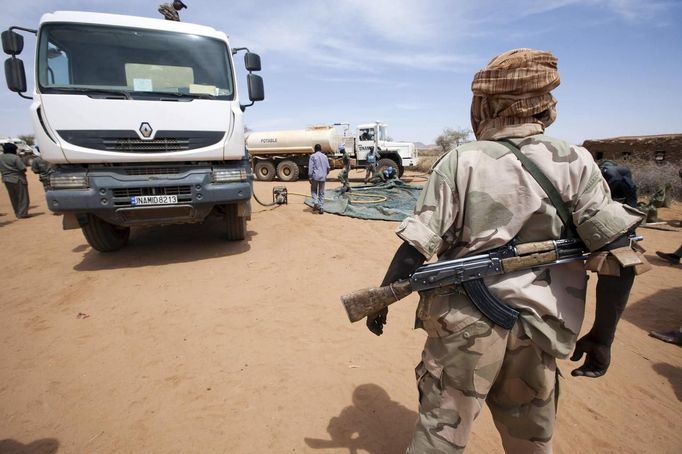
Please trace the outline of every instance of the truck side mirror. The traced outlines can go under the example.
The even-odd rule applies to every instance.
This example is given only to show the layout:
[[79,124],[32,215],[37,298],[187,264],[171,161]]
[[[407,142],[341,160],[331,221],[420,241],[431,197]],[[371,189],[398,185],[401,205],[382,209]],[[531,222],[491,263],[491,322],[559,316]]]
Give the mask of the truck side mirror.
[[248,52],[244,56],[244,62],[246,70],[250,72],[253,71],[261,71],[261,62],[259,54]]
[[263,80],[262,77],[254,74],[247,74],[247,80],[248,86],[249,98],[252,103],[256,101],[261,101],[265,99]]
[[17,55],[21,53],[23,49],[24,43],[23,36],[11,30],[7,30],[1,33],[1,37],[3,50],[6,54],[11,55]]
[[[26,83],[26,76],[23,61],[14,57],[7,59],[4,64],[6,81],[9,90],[14,92],[21,93],[26,92],[27,88]],[[3,37],[3,45],[4,43],[4,35]]]

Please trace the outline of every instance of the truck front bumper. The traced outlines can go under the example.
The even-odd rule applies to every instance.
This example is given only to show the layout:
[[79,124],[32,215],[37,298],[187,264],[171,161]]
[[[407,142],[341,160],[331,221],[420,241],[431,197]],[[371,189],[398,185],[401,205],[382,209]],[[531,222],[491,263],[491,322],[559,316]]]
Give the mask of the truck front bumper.
[[[219,183],[212,182],[212,168],[191,170],[175,175],[158,175],[131,176],[112,171],[87,171],[88,189],[60,189],[48,188],[46,195],[48,207],[52,212],[76,215],[90,213],[112,224],[124,226],[163,224],[202,221],[216,205],[240,204],[245,207],[239,211],[248,217],[250,213],[248,205],[252,192],[250,181],[250,173],[246,181]],[[168,195],[177,197],[177,203],[160,205],[150,205],[136,206],[133,202],[133,196]]]

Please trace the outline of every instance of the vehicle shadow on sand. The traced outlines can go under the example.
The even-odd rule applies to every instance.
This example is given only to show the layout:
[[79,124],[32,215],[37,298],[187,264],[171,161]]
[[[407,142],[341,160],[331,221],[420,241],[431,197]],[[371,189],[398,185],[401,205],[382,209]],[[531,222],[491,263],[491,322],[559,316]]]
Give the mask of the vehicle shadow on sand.
[[246,240],[242,241],[226,241],[223,223],[218,219],[210,219],[201,224],[186,224],[144,228],[146,227],[132,228],[129,244],[124,248],[118,251],[109,253],[102,253],[93,249],[85,244],[75,247],[72,252],[82,255],[82,261],[74,266],[75,271],[90,271],[163,265],[177,263],[186,263],[205,259],[229,256],[247,252],[250,248],[249,241],[258,234],[253,231],[247,231]]
[[359,386],[354,390],[352,398],[353,404],[343,409],[339,415],[331,418],[327,428],[330,439],[304,438],[306,445],[313,449],[348,449],[349,454],[356,454],[361,451],[373,454],[383,454],[404,452],[410,442],[417,417],[417,413],[408,409],[397,402],[391,400],[387,392],[377,384],[364,384]]
[[44,439],[40,439],[28,444],[24,444],[14,439],[6,439],[0,440],[0,454],[53,454],[57,452],[59,447],[59,441],[53,438],[46,438]]

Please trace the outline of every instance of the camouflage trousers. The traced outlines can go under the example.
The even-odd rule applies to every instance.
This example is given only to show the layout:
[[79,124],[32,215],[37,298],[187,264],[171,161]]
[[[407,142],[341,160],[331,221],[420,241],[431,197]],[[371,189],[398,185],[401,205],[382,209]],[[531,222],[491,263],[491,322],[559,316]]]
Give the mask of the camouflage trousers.
[[524,333],[518,322],[509,332],[493,324],[476,309],[467,297],[450,288],[423,296],[418,314],[422,325],[429,335],[416,372],[420,399],[419,416],[408,454],[462,453],[467,445],[473,423],[486,401],[490,409],[506,453],[532,454],[552,452],[551,440],[553,432],[558,394],[558,384],[555,358],[539,349]]

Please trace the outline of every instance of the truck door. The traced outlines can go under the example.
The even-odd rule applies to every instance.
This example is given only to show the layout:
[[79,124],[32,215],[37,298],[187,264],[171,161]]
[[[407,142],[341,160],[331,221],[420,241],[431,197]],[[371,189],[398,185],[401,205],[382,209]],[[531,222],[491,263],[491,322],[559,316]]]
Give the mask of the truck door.
[[376,147],[376,132],[374,128],[360,128],[358,130],[357,157],[358,161],[365,161],[367,155],[370,150]]

